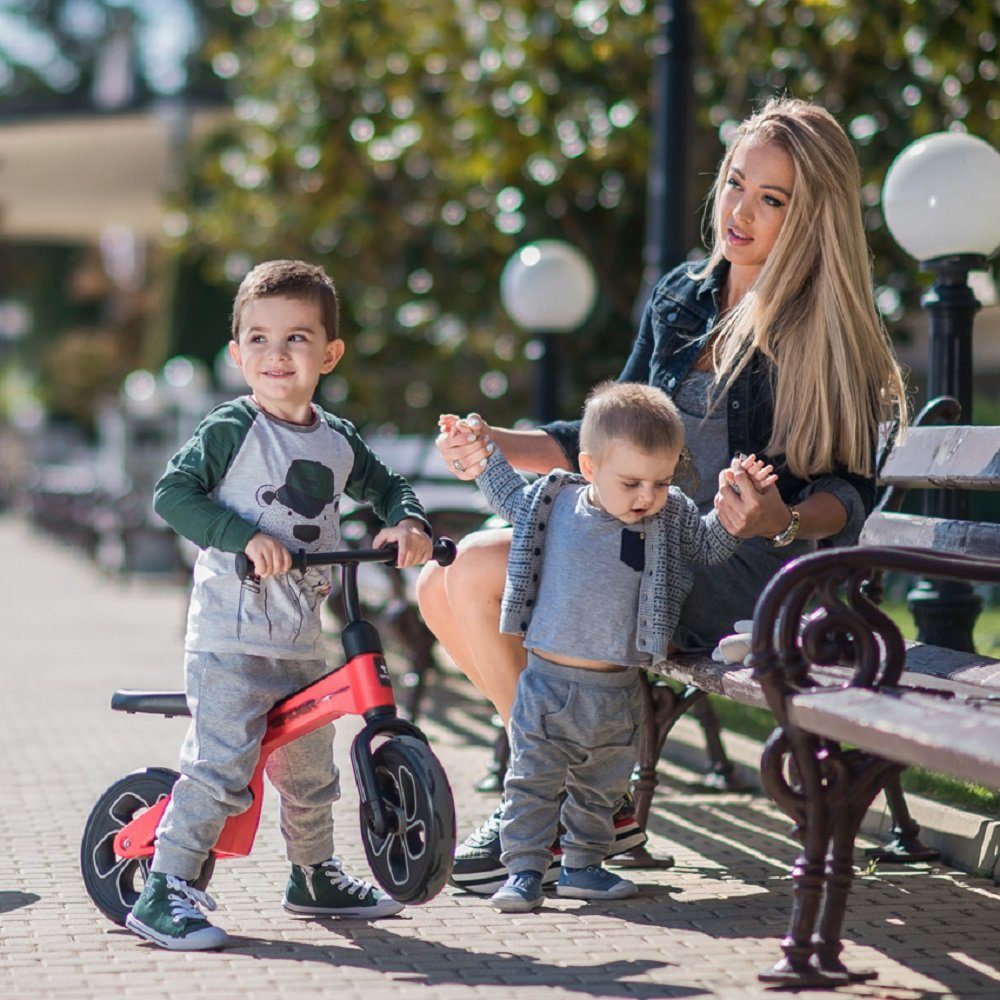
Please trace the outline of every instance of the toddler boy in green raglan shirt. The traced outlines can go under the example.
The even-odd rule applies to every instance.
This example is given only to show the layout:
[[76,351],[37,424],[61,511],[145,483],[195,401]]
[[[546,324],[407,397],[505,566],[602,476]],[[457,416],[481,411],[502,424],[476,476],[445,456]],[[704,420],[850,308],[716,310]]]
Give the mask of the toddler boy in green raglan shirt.
[[[212,410],[172,460],[155,490],[154,509],[170,526],[199,546],[185,640],[185,684],[192,720],[181,754],[180,775],[157,832],[156,850],[144,889],[126,923],[139,936],[171,950],[199,950],[226,945],[229,936],[206,920],[202,910],[216,908],[205,892],[194,886],[227,818],[250,806],[248,783],[258,759],[268,711],[279,700],[327,674],[319,609],[330,587],[328,569],[292,570],[292,550],[327,551],[338,547],[340,497],[369,502],[386,526],[373,538],[373,547],[396,543],[399,567],[423,564],[431,555],[430,529],[411,486],[373,455],[350,423],[324,411],[311,401],[320,377],[332,371],[343,355],[336,291],[323,269],[300,261],[269,261],[256,267],[245,276],[234,301],[230,352],[252,391]],[[326,727],[280,748],[268,759],[267,774],[281,796],[281,828],[292,870],[282,905],[294,915],[377,918],[400,912],[402,906],[367,883],[346,874],[334,854],[332,804],[339,796],[339,775],[333,760],[333,727]],[[239,551],[251,557],[258,579],[239,580],[233,564]]]

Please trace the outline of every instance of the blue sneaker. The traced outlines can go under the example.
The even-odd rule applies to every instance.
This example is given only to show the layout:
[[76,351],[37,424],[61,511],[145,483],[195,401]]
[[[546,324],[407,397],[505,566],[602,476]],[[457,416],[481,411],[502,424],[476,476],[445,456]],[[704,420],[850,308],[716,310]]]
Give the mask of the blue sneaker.
[[514,913],[531,911],[540,907],[543,901],[542,884],[542,874],[534,871],[524,871],[509,876],[505,883],[493,894],[490,900],[494,907],[501,912]]
[[581,899],[622,899],[638,894],[638,887],[632,882],[606,870],[602,866],[593,865],[582,868],[569,868],[563,865],[556,889],[557,895],[568,898]]

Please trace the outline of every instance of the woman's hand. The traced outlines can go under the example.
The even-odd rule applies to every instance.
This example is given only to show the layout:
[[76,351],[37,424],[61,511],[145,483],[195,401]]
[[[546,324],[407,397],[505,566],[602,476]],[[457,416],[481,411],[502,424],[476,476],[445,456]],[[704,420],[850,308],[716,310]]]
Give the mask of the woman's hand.
[[492,431],[479,414],[473,413],[464,418],[451,414],[442,414],[439,418],[440,433],[435,442],[443,461],[456,478],[467,481],[474,479],[483,469],[489,456],[495,448],[492,438]]
[[714,506],[723,525],[732,535],[742,538],[762,536],[771,538],[788,528],[789,510],[774,484],[777,479],[772,468],[752,455],[735,459],[731,467],[721,471],[719,475],[719,489],[714,500]]
[[407,518],[392,527],[383,528],[374,538],[372,544],[373,548],[379,548],[394,543],[399,551],[396,563],[397,569],[420,565],[428,561],[433,551],[433,543],[423,524],[415,519]]

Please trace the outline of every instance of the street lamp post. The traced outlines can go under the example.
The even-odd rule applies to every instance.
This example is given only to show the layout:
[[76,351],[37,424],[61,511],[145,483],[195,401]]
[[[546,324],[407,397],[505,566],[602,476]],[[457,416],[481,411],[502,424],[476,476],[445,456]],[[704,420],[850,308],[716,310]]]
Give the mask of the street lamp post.
[[661,276],[684,260],[689,247],[688,178],[690,167],[690,148],[692,32],[688,0],[657,0],[654,9],[654,19],[660,30],[653,40],[651,139],[649,166],[647,173],[646,216],[642,279],[635,306],[637,320],[654,286]]
[[[1000,154],[985,141],[965,133],[947,132],[924,136],[905,148],[888,168],[883,190],[883,206],[887,226],[898,244],[934,276],[934,283],[921,300],[930,315],[930,353],[927,388],[929,398],[950,394],[960,402],[962,419],[971,423],[973,318],[980,305],[967,282],[969,271],[985,269],[987,260],[1000,244]],[[982,603],[969,584],[959,581],[922,580],[907,598],[922,642],[973,652],[972,631]],[[924,511],[926,515],[956,519],[969,519],[970,507],[969,494],[959,491],[935,491],[924,496]]]
[[513,321],[524,330],[534,335],[535,379],[533,415],[542,424],[560,416],[559,397],[560,375],[558,345],[560,337],[577,329],[591,313],[597,296],[597,281],[590,263],[582,253],[572,246],[560,240],[541,240],[522,247],[507,262],[501,275],[500,292],[504,308]]

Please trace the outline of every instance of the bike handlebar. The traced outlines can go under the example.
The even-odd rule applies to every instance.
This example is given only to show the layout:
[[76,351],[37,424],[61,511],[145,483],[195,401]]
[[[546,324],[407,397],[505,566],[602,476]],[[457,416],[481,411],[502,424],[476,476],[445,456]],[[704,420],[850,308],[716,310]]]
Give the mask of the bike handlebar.
[[[301,549],[292,554],[292,568],[304,572],[307,566],[316,565],[357,564],[362,562],[391,564],[397,559],[397,546],[393,544],[374,549],[347,549],[328,552],[308,553]],[[451,565],[456,556],[456,545],[452,539],[443,536],[434,540],[433,545],[432,559],[443,566]],[[244,552],[236,554],[235,561],[236,571],[241,580],[254,576],[254,567],[252,561]]]

